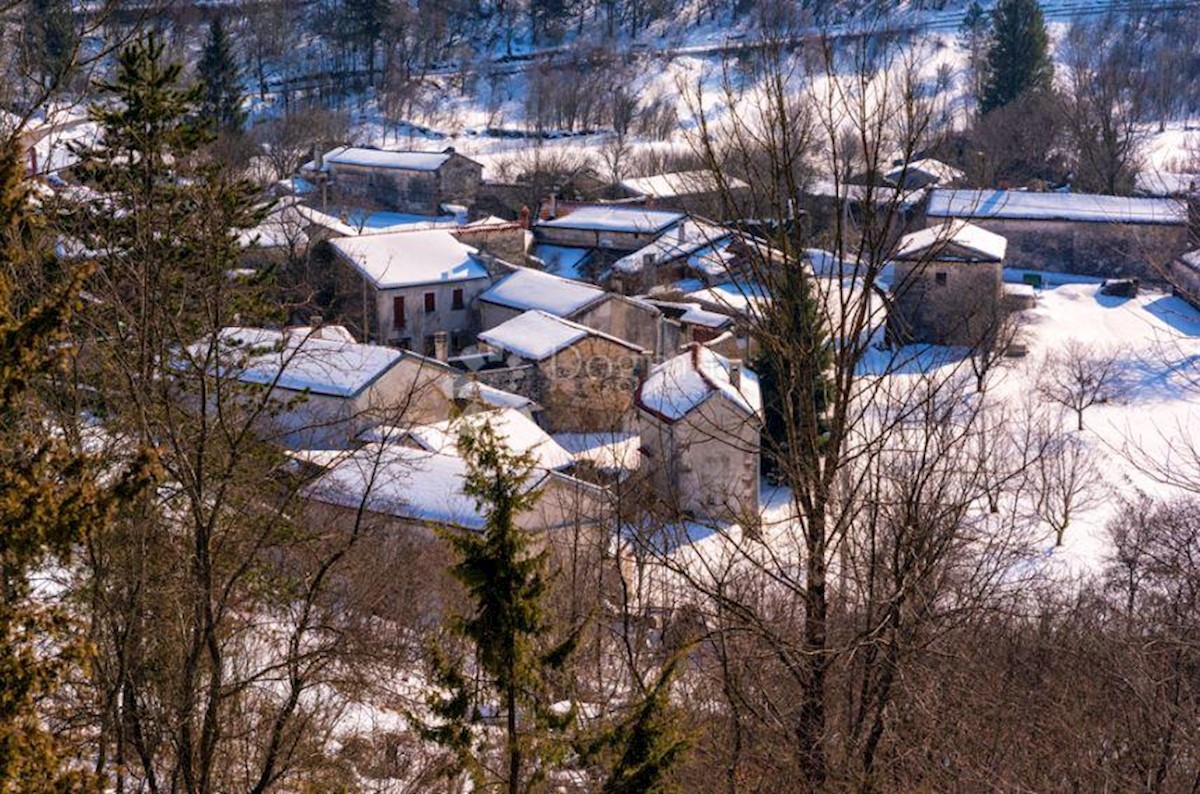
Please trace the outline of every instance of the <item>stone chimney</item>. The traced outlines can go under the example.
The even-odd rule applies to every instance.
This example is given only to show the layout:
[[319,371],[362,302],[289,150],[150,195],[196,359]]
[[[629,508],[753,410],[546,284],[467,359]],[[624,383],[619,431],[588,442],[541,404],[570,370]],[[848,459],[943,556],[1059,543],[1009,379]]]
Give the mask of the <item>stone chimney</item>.
[[439,331],[434,334],[434,344],[435,358],[442,363],[448,362],[450,349],[449,338],[448,332],[444,331]]
[[743,362],[739,359],[730,359],[729,364],[729,381],[733,388],[740,392],[741,388],[741,378]]
[[522,205],[519,216],[519,226],[524,229],[529,229],[531,225],[531,212],[528,206]]
[[323,316],[320,314],[315,314],[310,316],[310,325],[315,328],[320,328],[323,324]]
[[557,197],[555,194],[551,194],[549,201],[549,216],[551,220],[557,217]]
[[681,221],[676,228],[677,241],[682,244],[682,243],[686,242],[687,237],[686,230],[686,221]]

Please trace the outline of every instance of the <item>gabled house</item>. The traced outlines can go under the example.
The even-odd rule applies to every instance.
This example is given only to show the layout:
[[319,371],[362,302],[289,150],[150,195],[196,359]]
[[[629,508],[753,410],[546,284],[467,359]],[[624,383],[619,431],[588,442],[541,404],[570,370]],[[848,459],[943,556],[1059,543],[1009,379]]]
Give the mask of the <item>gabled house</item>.
[[344,448],[365,429],[384,422],[434,422],[448,417],[455,409],[456,373],[438,362],[391,348],[356,342],[345,328],[333,325],[277,330],[228,326],[211,339],[202,340],[189,346],[177,365],[180,369],[198,370],[248,389],[245,400],[258,400],[259,390],[268,389],[272,410],[264,413],[260,429],[265,437],[291,448]]
[[359,147],[342,146],[321,154],[301,169],[301,175],[316,185],[324,203],[370,210],[383,210],[429,216],[440,215],[445,205],[471,206],[475,201],[482,178],[482,165],[450,149],[442,151],[392,151]]
[[669,502],[698,517],[718,519],[757,517],[759,507],[761,430],[763,421],[762,401],[757,377],[739,361],[723,357],[703,345],[692,343],[684,352],[654,367],[638,391],[637,404],[644,456],[655,485]]
[[573,248],[586,248],[614,252],[632,252],[649,244],[686,218],[683,213],[618,205],[592,205],[572,206],[555,204],[555,217],[538,221],[532,228],[538,243]]
[[478,296],[482,328],[486,331],[533,309],[574,321],[600,332],[621,338],[660,356],[664,348],[662,333],[662,312],[646,301],[609,292],[598,287],[529,268],[515,268]]
[[891,287],[892,309],[888,316],[889,332],[893,339],[902,342],[914,341],[958,345],[975,345],[982,341],[1000,319],[1003,291],[1003,269],[1007,246],[1006,238],[973,224],[962,221],[949,221],[903,236],[892,258],[894,271]]
[[1002,236],[1008,240],[1007,267],[1062,272],[1103,278],[1134,277],[1149,281],[1161,280],[1160,269],[1187,248],[1188,214],[1186,203],[1176,200],[1049,192],[935,189],[931,191],[926,211],[927,225],[936,226],[950,220],[968,221]]
[[336,286],[338,311],[370,341],[412,349],[442,358],[466,344],[476,328],[474,301],[490,284],[490,275],[479,252],[443,229],[337,238],[329,244],[341,266]]
[[653,353],[630,342],[542,311],[533,310],[522,314],[480,334],[478,338],[486,352],[467,363],[481,381],[531,398],[543,408],[539,420],[551,432],[581,432],[608,431],[628,426],[636,386],[648,367]]

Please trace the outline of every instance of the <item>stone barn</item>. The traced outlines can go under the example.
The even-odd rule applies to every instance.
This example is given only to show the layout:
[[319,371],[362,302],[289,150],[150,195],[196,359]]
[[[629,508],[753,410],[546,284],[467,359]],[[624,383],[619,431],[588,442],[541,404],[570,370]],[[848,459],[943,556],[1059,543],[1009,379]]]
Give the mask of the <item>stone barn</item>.
[[538,243],[573,248],[584,248],[626,253],[639,250],[684,221],[686,215],[677,212],[616,205],[586,205],[571,207],[555,202],[550,211],[558,216],[537,222],[532,229]]
[[632,343],[542,311],[532,310],[479,334],[479,341],[491,351],[496,362],[475,368],[475,375],[481,382],[526,396],[541,405],[540,421],[551,432],[601,432],[627,428],[638,382],[648,368],[653,353]]
[[1162,281],[1161,270],[1187,247],[1188,213],[1183,201],[1082,194],[989,190],[957,190],[935,189],[931,193],[926,213],[928,225],[937,227],[949,220],[966,220],[1008,239],[1007,267],[1058,272],[1104,278],[1132,277],[1152,281]]
[[340,206],[430,216],[441,215],[443,205],[473,206],[482,180],[482,165],[450,149],[440,152],[418,151],[392,151],[352,147],[339,147],[323,154],[302,169],[302,174],[326,191],[324,198],[328,203]]
[[644,455],[656,487],[668,501],[698,517],[718,520],[757,519],[759,506],[762,406],[758,378],[739,361],[726,358],[695,342],[679,355],[655,367],[639,389],[637,403]]
[[888,319],[890,338],[901,343],[916,342],[956,345],[977,345],[995,326],[1002,312],[1003,288],[1003,267],[1007,246],[1005,238],[973,224],[960,221],[948,221],[905,236],[901,240],[893,259],[894,272],[891,290],[891,308]]

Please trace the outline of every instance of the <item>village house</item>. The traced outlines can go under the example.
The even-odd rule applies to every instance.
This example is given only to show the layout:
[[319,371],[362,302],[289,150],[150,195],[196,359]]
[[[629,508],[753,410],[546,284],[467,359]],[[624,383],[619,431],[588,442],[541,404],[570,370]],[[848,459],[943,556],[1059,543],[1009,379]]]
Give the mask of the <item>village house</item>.
[[707,284],[727,278],[737,263],[744,247],[733,231],[725,227],[688,217],[648,244],[616,260],[605,277],[613,290],[626,294],[638,294],[688,278],[697,278]]
[[611,293],[595,286],[529,268],[515,268],[480,295],[478,301],[482,330],[489,330],[530,310],[540,310],[575,322],[606,334],[620,338],[660,356],[664,354],[663,319],[662,312],[648,302]]
[[432,216],[441,215],[447,205],[470,206],[474,204],[482,178],[482,165],[450,149],[439,152],[427,151],[398,151],[342,146],[321,154],[301,169],[301,175],[316,185],[322,204]]
[[1168,275],[1175,294],[1200,309],[1200,249],[1192,251],[1183,253],[1171,262]]
[[977,345],[996,325],[1002,313],[1003,267],[1007,246],[1005,238],[973,224],[961,221],[950,221],[904,236],[892,258],[894,271],[891,287],[892,306],[888,316],[890,338],[902,342],[914,341],[952,345]]
[[699,344],[692,344],[683,353],[654,367],[636,395],[645,462],[656,488],[673,504],[697,517],[721,520],[757,518],[759,505],[762,404],[757,377],[738,360],[728,359]]
[[966,176],[962,171],[939,160],[931,158],[921,158],[907,162],[900,161],[889,171],[884,174],[884,180],[891,186],[907,190],[915,190],[933,187],[959,187],[966,184]]
[[657,208],[673,209],[691,213],[699,213],[715,217],[724,217],[729,212],[734,212],[748,203],[750,196],[750,185],[736,177],[726,176],[721,181],[709,170],[690,171],[672,172],[625,179],[618,184],[620,189],[626,197],[645,199]]
[[473,301],[488,287],[491,277],[479,252],[443,229],[337,238],[329,243],[341,267],[336,271],[335,285],[337,315],[370,341],[413,349],[442,359],[469,343],[478,325]]
[[541,405],[540,421],[549,432],[587,432],[608,431],[626,427],[630,421],[630,412],[638,383],[648,368],[653,353],[630,342],[542,311],[528,311],[478,335],[483,351],[479,354],[458,359],[455,363],[473,372],[481,382],[528,397]]
[[1047,192],[934,189],[930,195],[926,213],[928,226],[938,226],[949,220],[966,220],[1008,239],[1007,266],[1011,268],[1062,272],[1101,278],[1130,277],[1161,282],[1161,271],[1187,246],[1188,214],[1185,203],[1174,200]]
[[678,224],[682,223],[686,217],[683,213],[617,205],[570,205],[553,202],[549,211],[552,217],[534,223],[533,231],[538,243],[573,248],[597,249],[610,252],[627,253],[641,249]]
[[383,422],[435,422],[444,419],[457,409],[455,389],[459,375],[442,363],[391,348],[358,343],[343,326],[327,325],[315,327],[295,327],[282,330],[236,327],[222,328],[213,341],[203,340],[190,346],[180,366],[205,369],[212,375],[245,385],[252,390],[268,389],[275,409],[265,413],[261,429],[265,437],[292,449],[336,449],[348,446],[365,429]]

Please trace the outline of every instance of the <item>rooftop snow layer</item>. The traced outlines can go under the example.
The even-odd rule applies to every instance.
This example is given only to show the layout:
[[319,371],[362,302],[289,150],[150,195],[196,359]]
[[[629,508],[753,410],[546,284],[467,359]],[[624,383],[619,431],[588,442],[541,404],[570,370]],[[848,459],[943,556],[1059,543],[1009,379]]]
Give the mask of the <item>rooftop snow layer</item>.
[[1104,195],[993,190],[964,190],[936,189],[931,192],[927,213],[928,217],[948,217],[982,219],[1058,220],[1092,222],[1163,224],[1177,225],[1187,223],[1187,210],[1183,203],[1169,199],[1134,198]]
[[589,329],[540,310],[530,310],[478,335],[480,340],[492,346],[532,361],[541,361],[564,349],[590,333]]
[[544,244],[536,244],[531,251],[532,256],[543,263],[548,271],[567,278],[578,279],[583,279],[582,266],[593,251],[587,248],[577,248]]
[[407,437],[427,451],[458,455],[458,442],[461,433],[476,431],[486,422],[490,424],[498,439],[513,453],[530,455],[535,467],[544,470],[558,470],[571,466],[575,461],[574,456],[524,414],[517,410],[510,408],[467,414],[445,421],[402,429],[386,428],[374,428],[361,436],[364,441],[382,441]]
[[723,395],[749,414],[759,414],[761,410],[761,397],[757,376],[749,369],[742,366],[739,389],[733,386],[730,376],[731,365],[728,359],[699,344],[693,344],[689,349],[655,367],[639,392],[639,405],[670,422],[681,420],[717,393]]
[[680,221],[685,217],[682,213],[665,211],[648,210],[634,207],[594,205],[575,209],[568,214],[551,220],[540,221],[538,225],[553,228],[558,228],[631,233],[658,233]]
[[936,259],[963,259],[967,261],[982,261],[997,262],[1003,260],[1007,250],[1007,239],[972,223],[959,220],[949,220],[901,237],[894,259],[902,260],[917,259],[927,254]]
[[392,151],[352,147],[338,147],[324,154],[325,171],[332,164],[366,167],[421,171],[435,171],[450,159],[451,155],[443,152],[421,151]]
[[[681,257],[697,254],[697,262],[702,262],[705,252],[711,257],[721,253],[731,240],[731,232],[719,226],[690,219],[685,220],[644,247],[617,260],[613,265],[614,270],[625,273],[637,273],[641,271],[649,258],[655,265],[671,262]],[[721,243],[726,245],[718,250]]]
[[336,252],[352,264],[378,288],[384,289],[487,278],[489,272],[475,256],[476,249],[461,242],[450,233],[443,230],[400,232],[334,239],[329,242]]
[[601,300],[606,294],[604,290],[587,284],[529,268],[520,268],[503,278],[481,294],[480,299],[511,308],[523,310],[539,309],[558,316],[568,316],[591,304]]
[[946,183],[964,179],[965,175],[962,171],[939,160],[931,158],[923,158],[909,162],[906,166],[898,166],[886,174],[885,178],[894,183],[898,183],[902,176],[910,177],[923,174],[932,178],[932,181],[939,183]]
[[455,454],[438,453],[392,443],[369,443],[340,460],[305,489],[305,496],[314,500],[355,509],[361,505],[373,512],[416,520],[475,529],[481,528],[484,522],[477,509],[475,499],[463,492],[467,463]]
[[[620,184],[622,188],[637,195],[659,198],[668,198],[684,195],[716,192],[720,187],[713,174],[708,171],[700,170],[659,174],[644,177],[624,179]],[[727,186],[731,189],[742,189],[748,187],[747,183],[732,177],[727,177]]]
[[228,327],[217,333],[217,350],[213,361],[208,341],[197,342],[188,348],[189,357],[196,365],[206,367],[218,375],[249,383],[274,386],[283,389],[344,397],[355,396],[400,360],[404,354],[395,349],[332,338],[323,338],[303,330],[284,332],[258,328]]

